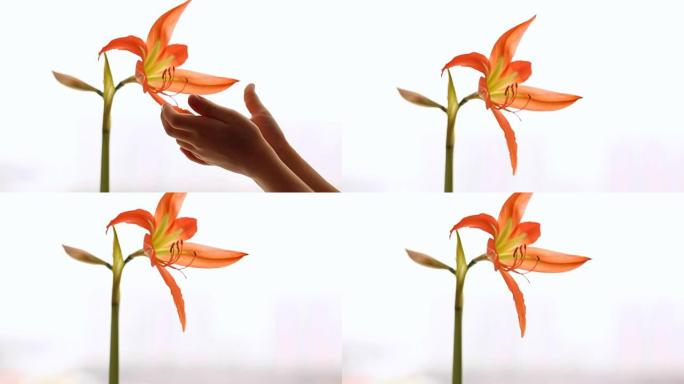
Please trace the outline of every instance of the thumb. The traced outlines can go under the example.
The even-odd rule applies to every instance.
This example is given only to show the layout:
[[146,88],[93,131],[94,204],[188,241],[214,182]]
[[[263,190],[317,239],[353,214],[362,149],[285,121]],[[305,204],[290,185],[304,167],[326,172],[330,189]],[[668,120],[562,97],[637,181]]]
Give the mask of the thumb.
[[195,95],[191,95],[188,100],[189,105],[194,111],[200,115],[222,121],[228,123],[234,121],[236,117],[241,116],[237,111],[227,108],[218,105],[201,96]]
[[244,101],[246,106],[248,110],[252,115],[252,116],[261,114],[262,115],[270,115],[270,113],[267,109],[262,103],[255,91],[255,84],[251,83],[245,88],[244,97]]

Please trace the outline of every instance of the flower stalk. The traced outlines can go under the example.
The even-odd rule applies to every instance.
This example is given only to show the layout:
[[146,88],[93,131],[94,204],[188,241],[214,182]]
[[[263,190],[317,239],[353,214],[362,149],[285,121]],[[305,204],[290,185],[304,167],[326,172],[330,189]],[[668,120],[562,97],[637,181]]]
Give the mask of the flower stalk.
[[455,301],[455,316],[454,329],[453,352],[452,377],[452,384],[462,384],[462,325],[463,311],[463,297],[464,279],[457,279]]
[[112,100],[105,99],[104,102],[103,112],[102,131],[101,161],[100,184],[100,192],[110,192],[109,175],[110,140],[111,126],[111,118]]
[[105,53],[104,78],[104,91],[99,93],[103,100],[102,138],[101,155],[100,191],[100,193],[110,192],[109,173],[110,144],[111,128],[111,114],[114,97],[117,91],[127,84],[137,82],[134,76],[125,79],[115,86],[108,59]]
[[457,239],[456,262],[456,268],[455,272],[456,280],[455,309],[453,354],[452,375],[452,384],[462,384],[462,324],[464,297],[463,295],[465,279],[468,268],[460,237],[456,231]]
[[458,100],[453,81],[452,76],[450,71],[447,71],[449,80],[448,85],[448,102],[446,110],[447,116],[446,150],[445,157],[445,167],[444,188],[444,192],[450,193],[454,191],[453,178],[454,151],[455,143],[455,128],[457,115],[461,107],[471,100],[479,98],[478,94],[474,93],[466,97],[460,102]]
[[113,279],[111,313],[110,338],[110,350],[109,373],[109,384],[119,384],[119,314],[120,292],[120,287],[121,275],[114,274]]
[[110,335],[110,350],[109,373],[109,384],[119,384],[119,316],[120,294],[120,286],[123,269],[125,265],[120,246],[116,229],[114,229],[114,234],[112,274],[113,279],[112,284],[111,312]]
[[446,151],[445,160],[445,182],[444,186],[445,192],[453,192],[453,160],[455,141],[455,126],[456,118],[459,106],[453,80],[450,71],[448,71],[448,90],[447,119]]

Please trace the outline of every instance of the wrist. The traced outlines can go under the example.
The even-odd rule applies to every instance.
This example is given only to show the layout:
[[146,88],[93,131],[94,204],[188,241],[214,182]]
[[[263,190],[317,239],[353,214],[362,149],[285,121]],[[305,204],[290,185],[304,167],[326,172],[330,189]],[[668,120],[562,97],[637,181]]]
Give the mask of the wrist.
[[311,188],[300,179],[280,158],[270,147],[265,155],[255,162],[256,166],[249,175],[265,192],[312,192]]
[[293,156],[293,154],[296,155],[296,152],[284,136],[280,136],[269,141],[269,144],[280,158],[283,162],[287,163]]

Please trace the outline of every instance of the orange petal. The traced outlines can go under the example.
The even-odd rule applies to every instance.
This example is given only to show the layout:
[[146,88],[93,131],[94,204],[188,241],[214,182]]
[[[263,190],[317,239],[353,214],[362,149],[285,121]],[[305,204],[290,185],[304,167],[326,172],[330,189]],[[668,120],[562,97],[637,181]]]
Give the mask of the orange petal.
[[121,38],[115,39],[103,47],[99,53],[101,55],[106,52],[115,49],[128,51],[134,53],[142,59],[146,56],[147,48],[145,43],[139,38],[135,36],[129,36]]
[[116,224],[125,223],[137,225],[149,231],[149,232],[153,232],[155,220],[151,213],[145,210],[139,209],[137,210],[129,211],[121,213],[108,224],[107,227],[108,228]]
[[515,268],[528,271],[552,273],[566,272],[578,268],[590,259],[586,257],[566,254],[539,248],[531,247],[527,247],[524,261]]
[[165,193],[159,202],[155,212],[155,219],[157,223],[160,223],[165,215],[167,216],[168,223],[172,223],[177,217],[178,213],[187,194],[185,193]]
[[478,92],[478,93],[485,103],[486,109],[490,109],[494,106],[491,99],[489,90],[487,82],[487,80],[485,77],[481,77],[479,81]]
[[143,88],[143,92],[146,93],[150,92],[150,88],[148,83],[147,85],[147,76],[144,71],[144,65],[143,61],[137,61],[136,66],[136,74],[135,74],[137,82],[140,83]]
[[150,260],[152,266],[157,266],[158,264],[156,252],[152,244],[151,238],[151,234],[145,234],[144,238],[143,249],[143,250]]
[[185,331],[186,323],[186,317],[185,313],[184,302],[181,291],[174,279],[168,271],[163,267],[158,265],[157,268],[161,275],[164,281],[169,288],[171,292],[174,302],[176,306],[180,322],[181,322],[182,330]]
[[178,69],[174,71],[174,77],[169,82],[159,77],[147,79],[150,86],[156,89],[177,93],[190,94],[211,94],[220,92],[228,88],[239,81],[234,79],[214,76],[186,70]]
[[514,279],[508,272],[503,269],[499,269],[499,271],[507,285],[513,296],[518,316],[519,324],[521,332],[521,337],[524,337],[526,326],[526,308],[523,295],[519,288],[518,284]]
[[169,232],[175,232],[180,233],[175,241],[184,241],[190,239],[197,231],[197,220],[194,218],[188,218],[184,217],[182,218],[178,218],[174,221],[172,226],[170,227]]
[[511,29],[502,35],[495,44],[490,56],[490,62],[495,66],[499,64],[498,62],[501,61],[501,64],[506,65],[511,62],[518,45],[526,30],[536,17],[536,15],[527,21]]
[[492,216],[483,213],[483,214],[474,215],[463,218],[460,222],[455,225],[451,231],[451,233],[457,230],[465,227],[476,228],[480,229],[495,237],[499,229],[499,226],[496,220]]
[[185,243],[182,249],[182,253],[180,257],[174,264],[187,267],[202,268],[218,268],[227,266],[237,262],[248,254],[241,252],[221,249],[193,243]]
[[506,71],[504,77],[511,76],[513,83],[517,84],[525,82],[531,76],[532,72],[532,66],[531,62],[525,61],[515,61],[510,63]]
[[469,67],[474,69],[486,75],[490,72],[490,63],[488,59],[483,55],[479,53],[473,52],[474,53],[465,54],[454,57],[451,61],[444,66],[442,70],[442,74],[446,70],[455,66],[460,66]]
[[153,99],[156,102],[160,105],[163,106],[168,103],[155,91],[151,90],[149,93],[149,94]]
[[163,53],[163,57],[166,58],[172,57],[172,60],[170,66],[175,67],[181,66],[184,62],[185,63],[188,57],[188,49],[186,45],[174,44],[168,46]]
[[517,227],[520,223],[521,219],[532,196],[532,193],[513,193],[506,201],[503,205],[500,212],[498,221],[500,226],[504,226],[508,220],[511,220],[513,227]]
[[[510,107],[522,110],[541,111],[552,111],[566,108],[574,103],[583,97],[569,94],[558,93],[537,88],[525,86],[518,86],[515,97],[509,104]],[[495,102],[499,101],[503,102],[505,98],[504,94],[491,97]]]
[[248,254],[241,252],[221,249],[193,243],[183,243],[180,255],[175,254],[171,256],[168,251],[164,250],[157,253],[157,258],[163,262],[185,267],[202,268],[218,268],[228,266],[235,263]]
[[515,230],[512,236],[513,238],[521,234],[525,234],[524,240],[522,240],[525,245],[529,245],[534,243],[540,237],[541,233],[540,228],[540,224],[535,222],[523,222],[518,225]]
[[508,121],[501,111],[496,108],[491,108],[491,110],[504,133],[508,148],[513,174],[515,175],[517,167],[517,145],[514,132],[511,127]]
[[487,255],[490,260],[494,265],[495,272],[499,270],[501,266],[501,262],[499,261],[499,257],[496,250],[495,245],[495,241],[493,238],[489,238],[487,242]]
[[152,47],[158,43],[161,50],[165,49],[168,45],[176,25],[181,15],[191,0],[189,0],[184,3],[172,9],[161,16],[150,29],[147,40],[147,46]]

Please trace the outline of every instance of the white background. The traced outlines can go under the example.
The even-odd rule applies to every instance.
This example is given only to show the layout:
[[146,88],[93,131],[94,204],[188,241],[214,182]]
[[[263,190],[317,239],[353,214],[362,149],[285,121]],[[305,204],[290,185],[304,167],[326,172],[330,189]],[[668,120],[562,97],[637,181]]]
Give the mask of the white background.
[[[684,213],[684,196],[674,195],[538,195],[533,196],[523,220],[540,222],[542,235],[535,245],[547,249],[587,256],[593,258],[579,269],[563,274],[528,273],[529,284],[522,278],[516,277],[527,303],[527,333],[521,340],[513,299],[503,280],[490,263],[477,264],[468,274],[465,289],[464,326],[464,350],[465,383],[680,383],[684,381],[684,303],[681,273],[684,263],[676,245],[681,236],[680,218]],[[455,262],[455,239],[449,240],[449,230],[464,216],[485,212],[496,217],[507,195],[474,195],[358,198],[351,203],[367,211],[353,222],[355,236],[345,270],[343,318],[345,383],[412,383],[435,384],[449,382],[451,363],[455,280],[449,272],[424,268],[414,263],[403,252],[407,248],[429,254],[453,266]],[[484,252],[487,236],[482,231],[465,229],[460,231],[468,261]]]
[[[404,254],[405,247],[425,252],[453,265],[455,241],[447,239],[449,230],[463,216],[483,212],[496,215],[507,195],[419,195],[273,196],[267,200],[251,195],[230,196],[190,194],[181,213],[200,219],[196,242],[251,252],[250,256],[223,270],[186,270],[187,279],[177,276],[187,304],[188,330],[182,334],[168,289],[144,258],[128,265],[124,273],[121,314],[122,368],[128,383],[155,382],[193,377],[202,382],[268,383],[338,383],[341,368],[345,383],[442,383],[448,380],[451,355],[454,279],[447,273],[417,266]],[[684,213],[684,195],[550,195],[538,194],[531,200],[525,219],[543,224],[539,247],[589,256],[592,260],[573,272],[551,275],[532,273],[518,280],[527,304],[527,335],[521,340],[513,300],[501,277],[485,262],[469,272],[465,295],[464,333],[465,375],[469,383],[567,382],[674,383],[684,380],[680,362],[684,359],[684,303],[680,273],[684,265],[677,245]],[[4,260],[0,296],[3,305],[0,326],[0,383],[16,377],[64,383],[92,383],[105,376],[108,344],[110,277],[106,269],[79,264],[62,253],[61,243],[78,246],[107,258],[112,238],[104,234],[104,226],[116,213],[133,208],[155,208],[156,195],[5,195],[0,200]],[[475,230],[462,230],[467,258],[481,254],[487,237]],[[139,248],[143,230],[122,225],[119,230],[125,252]]]
[[[214,195],[189,194],[180,214],[198,218],[198,232],[192,242],[248,252],[248,256],[231,266],[221,269],[184,269],[186,277],[173,272],[186,301],[187,329],[183,334],[168,287],[146,258],[137,259],[126,266],[123,274],[120,329],[122,383],[186,383],[190,382],[269,383],[339,383],[341,361],[341,302],[338,258],[330,247],[332,237],[340,231],[334,222],[320,225],[325,201],[297,198],[264,200],[255,195],[236,198]],[[4,273],[0,283],[0,300],[3,304],[0,325],[0,383],[34,383],[105,383],[108,360],[111,286],[111,275],[107,268],[83,264],[69,258],[60,247],[65,244],[88,250],[106,260],[111,260],[112,233],[105,235],[105,225],[121,211],[139,208],[155,210],[158,194],[104,196],[70,194],[66,195],[5,195],[0,200],[4,249]],[[144,230],[124,224],[118,226],[123,252],[128,255],[141,247]],[[292,228],[292,217],[299,217],[296,227]],[[303,204],[308,208],[304,217],[300,211]]]
[[[344,161],[346,189],[397,191],[439,191],[443,188],[445,117],[442,112],[413,106],[399,97],[394,87],[398,86],[420,92],[441,102],[445,102],[447,80],[440,78],[440,69],[455,55],[477,51],[488,56],[494,43],[503,32],[536,14],[537,18],[520,43],[516,59],[532,61],[533,75],[526,84],[556,91],[580,95],[585,98],[565,110],[554,112],[520,112],[521,121],[508,114],[519,143],[518,175],[512,176],[504,137],[494,118],[481,102],[473,102],[460,111],[457,123],[455,158],[455,189],[465,191],[499,191],[522,190],[545,191],[680,191],[684,189],[684,178],[679,177],[684,160],[684,139],[680,114],[679,91],[684,85],[683,77],[670,74],[671,63],[682,62],[679,36],[684,35],[684,27],[680,21],[681,5],[668,1],[581,1],[566,2],[521,0],[517,1],[475,1],[367,2],[352,19],[354,26],[346,29],[357,59],[354,72],[360,97],[354,99],[353,113],[345,114]],[[462,97],[475,91],[480,74],[471,69],[453,69],[458,94]]]
[[[458,120],[455,165],[455,189],[469,191],[533,190],[542,191],[684,191],[684,178],[678,177],[684,158],[679,91],[684,85],[675,65],[682,61],[679,38],[684,32],[677,1],[576,1],[571,4],[538,0],[478,2],[430,0],[420,2],[356,1],[195,1],[189,6],[178,25],[173,42],[190,44],[190,57],[186,68],[238,78],[244,82],[212,98],[218,102],[244,111],[241,100],[244,85],[252,80],[296,147],[322,174],[347,191],[441,191],[443,174],[444,118],[441,112],[412,106],[399,98],[394,87],[401,86],[444,101],[446,85],[438,70],[455,55],[475,51],[487,54],[501,33],[534,15],[539,15],[522,41],[516,58],[534,62],[529,85],[582,95],[584,99],[562,112],[520,112],[521,121],[509,115],[519,142],[519,174],[513,178],[501,129],[479,101],[462,109]],[[3,138],[0,142],[0,188],[4,190],[96,190],[98,185],[101,108],[98,97],[65,89],[52,80],[50,69],[75,74],[94,84],[101,80],[101,64],[96,61],[96,52],[112,38],[132,34],[145,36],[154,19],[180,1],[155,0],[145,1],[122,0],[114,4],[76,0],[54,1],[19,1],[0,14],[0,30],[6,55],[0,65],[3,75]],[[172,189],[220,191],[257,190],[252,182],[217,169],[205,169],[187,161],[160,127],[157,106],[135,85],[120,92],[114,106],[112,149],[112,188],[116,191],[156,191]],[[473,92],[479,75],[469,69],[455,69],[454,76],[460,96]],[[132,74],[136,58],[126,52],[110,54],[118,80]]]
[[[111,3],[69,0],[57,3],[39,0],[20,2],[3,11],[0,17],[0,33],[3,37],[4,51],[10,54],[0,65],[6,79],[0,101],[8,117],[2,124],[5,138],[0,142],[0,189],[16,191],[98,191],[99,183],[102,102],[95,94],[75,92],[58,84],[51,75],[52,70],[74,75],[92,84],[101,85],[103,63],[97,61],[97,52],[112,39],[133,34],[144,38],[158,16],[182,2],[165,0],[143,1],[128,0]],[[324,20],[298,20],[282,16],[292,10],[286,3],[195,1],[189,5],[178,24],[172,42],[189,45],[189,58],[183,68],[242,80],[238,84],[210,99],[245,113],[242,90],[250,82],[256,83],[258,93],[281,125],[293,146],[322,174],[335,184],[341,180],[341,115],[336,92],[347,79],[335,77],[328,63],[337,50],[337,44],[325,44],[328,35],[342,33]],[[202,167],[189,161],[180,153],[174,140],[166,136],[159,119],[160,107],[136,85],[129,85],[117,94],[114,104],[111,150],[111,187],[113,191],[255,191],[259,188],[247,178],[219,169]],[[116,82],[133,75],[137,57],[126,52],[112,52],[109,56]],[[316,6],[312,4],[306,10],[332,17],[323,4]],[[185,95],[176,97],[180,105],[188,105]]]

